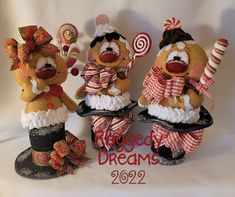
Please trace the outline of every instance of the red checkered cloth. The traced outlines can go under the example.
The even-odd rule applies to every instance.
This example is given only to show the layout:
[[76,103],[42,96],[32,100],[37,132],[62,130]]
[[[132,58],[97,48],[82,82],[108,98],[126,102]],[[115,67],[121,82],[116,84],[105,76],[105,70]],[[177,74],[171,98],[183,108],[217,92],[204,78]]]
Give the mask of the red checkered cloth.
[[179,152],[184,151],[189,154],[193,152],[200,144],[201,143],[204,130],[199,130],[193,131],[189,133],[185,133],[173,132],[168,130],[157,124],[153,124],[152,129],[152,138],[154,142],[155,146],[156,149],[164,145],[169,148],[170,148],[173,154],[173,157],[178,155]]
[[92,121],[93,131],[95,134],[96,138],[96,142],[99,147],[104,147],[108,149],[109,149],[113,146],[111,145],[115,145],[113,139],[117,140],[121,138],[122,136],[126,134],[133,121],[133,116],[131,112],[122,117],[123,118],[113,117],[93,116],[92,117]]
[[147,100],[153,104],[159,104],[161,100],[165,98],[169,98],[172,96],[181,96],[184,88],[185,82],[184,78],[182,77],[173,77],[170,79],[165,79],[163,75],[159,69],[155,67],[152,67],[148,74],[146,76],[143,83],[144,88],[145,88],[142,93]]
[[87,84],[86,85],[86,89],[85,89],[88,94],[95,94],[102,90],[103,89],[107,88],[107,87],[115,82],[117,78],[116,71],[114,68],[108,68],[110,67],[102,68],[101,68],[96,65],[89,63],[87,64],[86,64],[81,74],[81,77],[83,77]]

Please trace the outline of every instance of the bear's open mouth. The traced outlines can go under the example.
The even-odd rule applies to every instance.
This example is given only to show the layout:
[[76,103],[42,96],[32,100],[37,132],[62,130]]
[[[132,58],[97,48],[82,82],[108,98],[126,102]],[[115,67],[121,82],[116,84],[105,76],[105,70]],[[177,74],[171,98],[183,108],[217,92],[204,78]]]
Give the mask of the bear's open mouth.
[[45,64],[45,66],[44,66],[37,71],[36,74],[37,77],[45,80],[48,79],[49,79],[55,76],[57,71],[51,64]]
[[106,63],[110,63],[115,62],[118,58],[119,56],[116,52],[112,51],[104,51],[103,54],[102,52],[100,56],[99,54],[99,58],[102,62]]
[[170,60],[172,61],[168,61],[166,65],[166,69],[168,72],[175,73],[183,73],[187,70],[188,66],[187,65],[184,61],[180,60]]

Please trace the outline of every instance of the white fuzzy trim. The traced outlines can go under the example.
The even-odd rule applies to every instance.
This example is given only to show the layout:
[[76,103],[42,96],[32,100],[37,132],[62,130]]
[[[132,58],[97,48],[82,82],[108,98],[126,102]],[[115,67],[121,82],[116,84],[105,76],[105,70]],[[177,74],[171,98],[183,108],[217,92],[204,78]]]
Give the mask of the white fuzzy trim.
[[190,124],[198,121],[200,117],[199,113],[200,109],[198,108],[194,110],[186,110],[175,108],[168,107],[156,104],[150,104],[152,105],[148,105],[148,113],[153,116],[160,118],[160,119],[168,121],[174,123],[186,123]]
[[169,51],[172,47],[172,44],[170,44],[166,46],[165,49],[165,50]]
[[182,50],[186,47],[185,46],[184,42],[181,41],[176,43],[178,49]]
[[101,37],[105,35],[107,33],[111,33],[117,30],[116,28],[107,24],[98,24],[100,25],[96,26],[96,29],[94,34],[92,35],[95,37]]
[[196,41],[192,40],[187,40],[189,41],[184,41],[185,43],[192,44],[197,44]]
[[133,51],[129,43],[125,38],[124,40],[121,36],[119,40],[121,41],[119,42],[123,42],[126,46],[126,49],[129,50],[130,53],[129,54],[130,59],[132,59],[133,55]]
[[45,127],[56,124],[65,122],[68,118],[68,111],[65,105],[64,105],[54,110],[49,109],[48,111],[31,112],[27,113],[23,110],[22,109],[21,116],[21,120],[23,128],[30,130],[30,129],[37,128]]
[[32,85],[32,91],[33,93],[38,95],[42,93],[42,91],[40,90],[38,90],[37,84],[36,80],[30,80],[30,81]]
[[185,105],[186,110],[193,110],[193,108],[191,104],[190,103],[190,97],[188,95],[184,95],[183,97],[184,103],[184,107]]
[[131,103],[130,98],[130,94],[127,92],[126,92],[121,95],[116,96],[102,95],[86,95],[85,100],[86,105],[93,109],[99,110],[103,110],[116,111],[125,107],[129,104]]
[[117,86],[113,85],[111,87],[111,91],[116,95],[114,96],[120,95],[121,91],[117,88],[115,87]]

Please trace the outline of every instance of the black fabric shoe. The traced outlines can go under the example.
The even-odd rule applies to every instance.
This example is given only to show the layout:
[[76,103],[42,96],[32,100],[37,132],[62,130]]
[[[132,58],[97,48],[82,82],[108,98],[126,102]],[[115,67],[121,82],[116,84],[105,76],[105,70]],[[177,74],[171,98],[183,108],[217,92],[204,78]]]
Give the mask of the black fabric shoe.
[[176,157],[172,157],[172,153],[171,149],[165,146],[164,145],[160,147],[157,149],[155,149],[154,144],[151,147],[152,151],[156,153],[157,151],[158,155],[159,163],[163,165],[175,165],[183,163],[183,162],[185,158],[185,152],[183,151],[179,152],[179,153]]

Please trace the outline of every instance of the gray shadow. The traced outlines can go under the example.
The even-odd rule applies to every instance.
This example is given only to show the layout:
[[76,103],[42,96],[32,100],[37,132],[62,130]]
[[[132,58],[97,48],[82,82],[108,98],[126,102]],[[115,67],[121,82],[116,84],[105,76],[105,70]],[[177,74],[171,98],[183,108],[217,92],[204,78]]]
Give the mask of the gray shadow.
[[[224,57],[222,62],[214,79],[216,83],[210,90],[215,99],[216,107],[214,111],[210,111],[213,117],[214,121],[214,125],[209,129],[205,129],[205,133],[203,139],[203,143],[199,149],[189,158],[189,162],[196,160],[204,160],[208,158],[218,157],[217,156],[231,153],[235,153],[232,140],[231,138],[235,130],[235,126],[232,120],[234,116],[235,112],[234,99],[235,96],[234,79],[233,73],[235,72],[235,68],[232,63],[235,61],[234,52],[235,54],[235,46],[233,42],[233,38],[235,34],[234,23],[233,21],[235,17],[235,9],[227,9],[222,11],[220,24],[219,28],[215,30],[214,34],[211,34],[212,39],[207,36],[211,43],[209,45],[209,40],[205,39],[205,43],[212,48],[214,43],[217,39],[223,37],[229,40],[229,46]],[[206,103],[209,109],[210,103],[207,101]],[[201,151],[204,147],[205,151]]]

